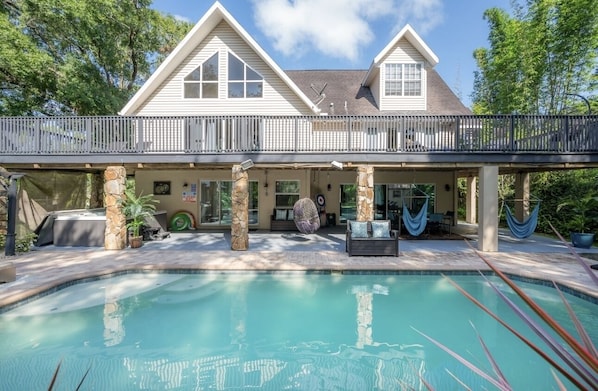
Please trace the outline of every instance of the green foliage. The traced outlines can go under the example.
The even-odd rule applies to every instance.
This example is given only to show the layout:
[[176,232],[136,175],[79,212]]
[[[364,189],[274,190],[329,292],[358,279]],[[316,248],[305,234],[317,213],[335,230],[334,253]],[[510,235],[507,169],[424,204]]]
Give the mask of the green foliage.
[[573,232],[586,233],[590,226],[594,226],[598,219],[598,197],[595,190],[593,192],[586,195],[573,197],[557,206],[557,212],[569,209],[573,214],[566,219],[569,224],[569,230]]
[[126,1],[110,0],[66,0],[58,3],[54,0],[17,0],[0,3],[0,109],[0,115],[29,115],[37,113],[52,114],[101,115],[116,114],[157,66],[174,48],[191,26],[168,15],[164,15],[150,8],[151,0]]
[[490,47],[475,49],[474,56],[479,69],[475,74],[473,98],[473,111],[477,114],[507,114],[515,112],[523,114],[559,114],[572,107],[581,107],[574,97],[566,94],[592,91],[596,83],[596,72],[598,53],[598,9],[594,0],[526,0],[524,5],[514,1],[512,14],[497,8],[488,9],[484,15],[490,27],[488,39]]
[[[16,253],[22,253],[29,252],[34,241],[38,236],[34,233],[30,233],[20,236],[17,236],[15,240],[15,249]],[[0,249],[4,250],[6,246],[6,235],[0,233]]]
[[144,219],[152,214],[156,210],[156,205],[160,201],[154,199],[152,194],[145,195],[141,194],[138,197],[132,189],[127,189],[125,192],[125,198],[122,202],[122,210],[126,217],[129,221],[126,226],[129,229],[133,236],[140,236],[140,229],[144,222]]
[[[552,234],[553,230],[550,226],[551,223],[558,232],[567,232],[583,228],[587,232],[596,232],[598,228],[598,222],[593,213],[597,212],[598,205],[592,210],[592,214],[579,221],[581,209],[576,211],[574,207],[574,201],[581,203],[583,199],[598,196],[596,188],[596,181],[598,177],[598,169],[585,169],[581,170],[562,171],[537,173],[531,175],[530,187],[534,189],[533,194],[542,201],[537,231]],[[593,201],[588,201],[588,207]]]

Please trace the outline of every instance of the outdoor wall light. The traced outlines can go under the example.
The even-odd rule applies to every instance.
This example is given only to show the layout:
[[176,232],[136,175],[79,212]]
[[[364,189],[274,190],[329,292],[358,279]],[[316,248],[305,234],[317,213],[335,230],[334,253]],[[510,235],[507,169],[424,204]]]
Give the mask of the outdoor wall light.
[[184,188],[188,187],[188,183],[185,181],[183,184],[183,188]]
[[331,191],[332,186],[330,185],[332,184],[328,183],[327,188],[328,191]]
[[250,159],[243,161],[240,165],[242,169],[246,171],[254,166],[254,162]]
[[447,192],[451,190],[451,188],[449,184],[445,184],[444,189],[445,187],[445,191],[447,191]]
[[343,169],[343,163],[336,161],[332,161],[331,163],[331,167],[341,170]]

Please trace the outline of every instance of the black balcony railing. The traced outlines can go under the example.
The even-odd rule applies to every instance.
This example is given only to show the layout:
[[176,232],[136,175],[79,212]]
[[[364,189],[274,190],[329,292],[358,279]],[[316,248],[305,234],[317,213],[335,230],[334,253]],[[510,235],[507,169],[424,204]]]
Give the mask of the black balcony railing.
[[174,153],[181,154],[266,152],[279,153],[291,152],[346,153],[374,152],[429,153],[456,152],[507,152],[589,153],[598,152],[598,116],[556,116],[495,115],[491,116],[244,116],[140,117],[107,116],[101,117],[0,117],[0,154],[11,155],[45,154],[54,155],[143,153],[154,154]]

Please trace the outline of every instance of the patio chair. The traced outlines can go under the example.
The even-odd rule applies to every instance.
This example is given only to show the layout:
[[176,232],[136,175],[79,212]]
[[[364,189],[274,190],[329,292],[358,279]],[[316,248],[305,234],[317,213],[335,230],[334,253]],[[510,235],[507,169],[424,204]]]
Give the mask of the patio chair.
[[443,220],[441,224],[444,229],[449,233],[450,236],[452,228],[452,227],[455,223],[455,212],[453,211],[446,211],[444,215]]
[[428,222],[428,234],[437,233],[442,233],[442,225],[444,217],[444,214],[440,213],[433,213],[429,215]]

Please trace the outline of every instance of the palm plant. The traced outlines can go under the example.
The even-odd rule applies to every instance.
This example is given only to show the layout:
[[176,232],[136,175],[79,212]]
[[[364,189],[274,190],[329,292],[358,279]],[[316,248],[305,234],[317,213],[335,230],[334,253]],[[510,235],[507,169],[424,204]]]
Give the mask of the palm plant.
[[564,202],[560,203],[557,207],[557,213],[564,209],[569,209],[573,214],[570,218],[570,226],[572,231],[577,232],[584,233],[593,227],[593,226],[598,220],[598,196],[594,195],[596,193],[591,193],[582,197],[574,197]]
[[140,195],[136,195],[133,189],[127,189],[125,192],[125,198],[122,203],[122,210],[128,221],[126,226],[133,237],[140,237],[140,229],[144,222],[145,218],[150,216],[156,209],[156,205],[160,201],[153,198],[153,194],[144,195],[140,193]]

